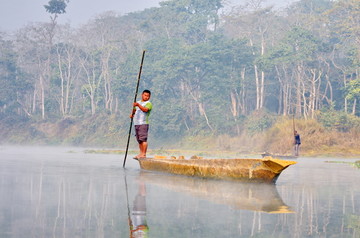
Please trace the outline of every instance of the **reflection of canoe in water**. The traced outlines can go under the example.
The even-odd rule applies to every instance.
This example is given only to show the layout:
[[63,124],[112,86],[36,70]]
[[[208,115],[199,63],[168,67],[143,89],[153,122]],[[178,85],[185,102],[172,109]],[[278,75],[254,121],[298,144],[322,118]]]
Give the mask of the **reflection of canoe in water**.
[[251,183],[239,183],[234,181],[206,180],[197,178],[164,174],[157,174],[145,172],[142,172],[140,176],[141,180],[147,184],[159,186],[176,192],[188,194],[217,204],[223,204],[231,207],[235,209],[258,211],[270,213],[293,213],[290,209],[283,201],[279,195],[275,185],[261,183],[257,184]]
[[283,159],[297,159],[298,157],[299,156],[287,155],[272,154],[270,153],[266,152],[261,154],[263,158],[265,157],[269,157],[269,156],[274,158]]
[[297,162],[291,161],[275,159],[268,157],[262,159],[181,159],[169,158],[158,156],[153,157],[155,158],[139,158],[138,160],[142,169],[148,170],[165,172],[175,174],[207,178],[248,181],[253,182],[260,182],[275,183],[281,172],[289,166]]

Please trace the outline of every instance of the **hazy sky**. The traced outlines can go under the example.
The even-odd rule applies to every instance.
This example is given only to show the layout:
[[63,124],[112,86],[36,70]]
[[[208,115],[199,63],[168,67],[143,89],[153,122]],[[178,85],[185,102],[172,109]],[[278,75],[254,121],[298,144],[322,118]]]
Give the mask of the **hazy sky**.
[[[130,12],[142,10],[146,8],[159,6],[158,4],[159,0],[70,0],[67,6],[65,14],[61,14],[58,19],[58,23],[69,23],[74,26],[85,23],[90,19],[106,11],[113,11],[122,14]],[[31,22],[45,22],[50,20],[50,14],[46,12],[44,5],[48,4],[49,0],[0,0],[0,30],[5,31],[14,30],[22,27]]]
[[[164,0],[70,0],[66,9],[66,13],[59,16],[58,21],[60,23],[70,23],[73,28],[85,23],[98,15],[107,11],[113,11],[120,14],[123,14],[131,12],[144,10],[146,8],[155,7],[159,7],[159,2]],[[48,4],[49,0],[0,0],[0,31],[13,31],[25,26],[27,23],[34,22],[45,22],[49,21],[50,17],[43,6]],[[269,3],[283,4],[294,1],[296,0],[268,0]],[[227,0],[232,4],[242,3],[246,0]]]

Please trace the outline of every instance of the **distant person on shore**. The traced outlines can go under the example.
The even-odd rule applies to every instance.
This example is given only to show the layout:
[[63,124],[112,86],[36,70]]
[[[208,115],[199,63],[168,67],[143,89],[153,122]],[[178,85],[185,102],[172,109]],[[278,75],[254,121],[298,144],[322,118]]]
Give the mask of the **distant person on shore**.
[[135,132],[137,141],[139,145],[140,153],[136,156],[134,157],[135,159],[140,158],[145,158],[146,156],[148,144],[147,142],[149,126],[149,119],[150,113],[152,109],[152,103],[149,101],[151,96],[151,92],[148,90],[144,90],[142,93],[142,98],[141,100],[134,103],[133,104],[133,110],[130,116],[130,118],[134,118]]
[[299,148],[301,144],[301,141],[300,136],[296,130],[294,132],[294,152],[295,156],[299,156]]

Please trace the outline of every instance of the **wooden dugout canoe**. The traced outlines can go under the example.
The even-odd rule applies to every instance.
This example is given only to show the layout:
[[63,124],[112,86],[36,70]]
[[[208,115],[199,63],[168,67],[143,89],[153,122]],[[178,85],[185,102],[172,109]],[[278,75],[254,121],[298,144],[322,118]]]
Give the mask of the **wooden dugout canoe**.
[[147,170],[165,172],[175,174],[205,178],[246,181],[251,182],[256,182],[275,183],[281,172],[289,166],[297,163],[294,161],[282,160],[278,159],[274,159],[271,157],[266,157],[262,159],[176,159],[175,157],[169,158],[161,156],[156,156],[153,158],[141,158],[137,159],[142,169]]

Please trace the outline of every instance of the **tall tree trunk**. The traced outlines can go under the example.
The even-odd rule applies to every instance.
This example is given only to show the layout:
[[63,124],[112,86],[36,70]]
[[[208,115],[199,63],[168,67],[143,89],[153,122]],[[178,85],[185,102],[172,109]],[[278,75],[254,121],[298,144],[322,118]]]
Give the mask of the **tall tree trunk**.
[[65,114],[64,97],[65,97],[64,92],[64,77],[62,68],[61,57],[59,51],[58,54],[58,65],[61,82],[60,89],[60,111],[63,117]]
[[[348,104],[347,97],[344,97],[344,107],[345,113],[348,113]],[[347,83],[346,76],[347,75],[343,74],[343,80],[344,88],[348,87],[347,86]]]
[[291,96],[291,88],[290,81],[291,77],[288,75],[286,67],[283,63],[280,70],[278,66],[275,66],[276,74],[277,74],[277,78],[279,82],[279,90],[278,103],[279,105],[278,114],[281,114],[285,116],[289,114],[291,110],[291,106],[290,102]]
[[261,71],[261,78],[260,93],[260,100],[259,107],[262,108],[263,108],[265,99],[265,72],[263,71]]
[[199,112],[201,116],[204,116],[207,126],[209,127],[211,131],[214,131],[213,127],[211,125],[208,117],[206,112],[204,104],[200,101],[201,97],[201,90],[199,85],[198,84],[196,88],[192,88],[187,82],[186,87],[190,95],[194,101],[195,101],[198,108],[198,112]]
[[85,85],[84,89],[89,97],[90,101],[91,113],[93,115],[95,115],[96,111],[96,105],[97,107],[96,101],[96,97],[97,89],[99,86],[101,82],[101,77],[98,78],[98,82],[96,79],[97,79],[96,72],[96,67],[95,63],[93,59],[85,59],[89,61],[90,65],[90,66],[85,65],[85,62],[81,62],[82,66],[83,69],[86,75]]
[[246,73],[246,69],[245,66],[241,72],[241,78],[243,83],[242,84],[242,88],[240,96],[241,100],[240,99],[241,103],[238,105],[240,105],[242,110],[241,111],[242,114],[245,115],[247,114],[246,96],[246,90],[245,79]]
[[[261,105],[261,88],[259,76],[258,66],[255,64],[253,65],[254,69],[254,72],[256,92],[256,110],[260,109]],[[250,46],[253,47],[254,45],[252,39],[250,39]],[[255,51],[253,51],[252,54],[255,55],[256,55]]]
[[111,80],[110,75],[109,62],[111,54],[111,52],[112,51],[108,50],[103,54],[105,54],[102,59],[102,68],[101,77],[103,78],[104,92],[105,109],[110,110],[112,113],[112,104],[113,98],[111,86]]
[[311,87],[310,95],[309,100],[309,108],[310,112],[309,113],[311,118],[314,119],[315,113],[316,108],[317,110],[319,99],[319,88],[321,81],[320,81],[322,74],[322,73],[320,70],[318,73],[316,69],[310,69],[311,75],[310,81]]
[[231,105],[230,110],[232,114],[232,116],[236,119],[238,115],[238,112],[237,107],[238,107],[236,92],[234,92],[233,89],[230,93]]
[[354,99],[352,113],[354,116],[356,113],[356,111],[357,99]]
[[119,104],[117,96],[115,99],[115,107],[114,105],[115,110],[114,113],[117,114],[118,112],[118,108]]
[[[72,105],[70,97],[70,95],[72,91],[73,82],[76,72],[74,72],[73,68],[74,48],[64,47],[61,53],[59,48],[57,48],[58,68],[59,72],[59,76],[61,80],[60,91],[60,103],[59,101],[61,115],[63,116],[67,115],[70,113]],[[61,54],[63,53],[64,55]]]
[[260,83],[258,71],[257,66],[258,65],[254,64],[255,79],[256,85],[256,109],[257,111],[260,107]]
[[199,109],[200,114],[203,115],[206,121],[207,125],[211,130],[212,131],[214,131],[213,127],[211,126],[206,112],[204,107],[203,103],[199,102],[201,103],[198,103]]
[[36,107],[37,103],[36,105],[37,91],[37,87],[35,84],[32,97],[32,114],[36,113]]
[[284,66],[283,64],[281,72],[278,66],[275,66],[275,70],[277,75],[277,78],[279,82],[279,89],[278,102],[279,106],[278,110],[278,114],[282,114],[285,116],[287,113],[287,92],[288,94],[287,88],[286,75],[286,71]]
[[[260,96],[259,108],[263,108],[265,99],[265,72],[263,71],[261,71],[260,92],[258,93],[260,93],[259,98]],[[261,50],[260,54],[262,57],[265,53],[266,44],[265,39],[264,37],[267,30],[267,29],[266,25],[265,28],[259,27],[259,29],[261,36]]]
[[[331,68],[329,63],[325,60],[324,61],[324,62],[327,66],[327,71],[325,75],[326,82],[326,86],[324,91],[324,95],[322,99],[322,100],[326,99],[328,104],[332,104],[333,100],[333,89],[332,84],[330,80],[330,72]],[[329,90],[329,98],[327,95]]]
[[45,119],[45,89],[43,76],[41,74],[39,81],[40,79],[40,88],[41,92],[40,90],[41,102],[41,111],[42,119]]

